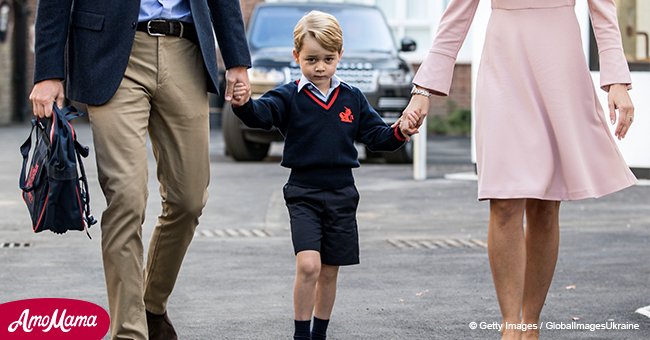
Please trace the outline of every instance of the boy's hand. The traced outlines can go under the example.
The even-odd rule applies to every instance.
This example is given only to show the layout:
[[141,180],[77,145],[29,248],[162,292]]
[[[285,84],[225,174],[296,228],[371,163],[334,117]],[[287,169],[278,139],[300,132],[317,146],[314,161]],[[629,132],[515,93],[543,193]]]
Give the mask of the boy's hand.
[[393,127],[399,126],[404,117],[414,114],[418,117],[416,126],[414,127],[418,128],[423,124],[424,119],[427,115],[430,104],[429,102],[429,98],[424,96],[418,95],[412,95],[408,105],[403,111],[402,116],[394,123],[390,126]]
[[401,133],[405,136],[407,141],[410,140],[410,136],[418,133],[419,121],[419,115],[414,112],[409,112],[403,114],[400,118],[399,122],[399,126]]
[[226,70],[225,78],[226,82],[226,86],[225,90],[224,97],[226,101],[231,101],[233,98],[233,92],[235,84],[240,83],[250,86],[249,78],[248,77],[247,67],[241,66],[235,66],[237,67],[232,67]]
[[236,83],[233,88],[233,95],[231,101],[231,105],[234,107],[238,107],[243,105],[249,101],[251,96],[251,89],[243,83]]

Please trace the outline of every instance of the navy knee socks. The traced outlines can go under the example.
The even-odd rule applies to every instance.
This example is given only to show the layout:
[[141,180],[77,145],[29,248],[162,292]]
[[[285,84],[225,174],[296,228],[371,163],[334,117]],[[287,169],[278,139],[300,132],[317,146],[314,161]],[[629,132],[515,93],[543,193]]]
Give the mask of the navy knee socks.
[[311,340],[310,332],[311,324],[311,320],[302,321],[294,320],[295,325],[294,340]]
[[330,320],[323,320],[316,317],[314,317],[313,330],[312,328],[311,335],[311,339],[314,340],[326,340],[326,334],[329,321]]

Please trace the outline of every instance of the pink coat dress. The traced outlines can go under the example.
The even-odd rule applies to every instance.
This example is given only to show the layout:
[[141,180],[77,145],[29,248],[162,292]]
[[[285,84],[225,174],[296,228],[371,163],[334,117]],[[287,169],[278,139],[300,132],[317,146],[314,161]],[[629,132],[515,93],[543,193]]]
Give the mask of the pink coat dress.
[[[608,122],[598,101],[582,48],[581,36],[574,8],[575,0],[492,0],[492,12],[489,20],[476,88],[476,140],[479,199],[534,198],[549,200],[574,200],[602,196],[636,184],[636,179],[627,166],[608,128]],[[442,18],[433,46],[414,79],[414,84],[448,95],[456,57],[472,22],[479,0],[452,0]],[[614,0],[584,0],[589,2],[589,9],[600,55],[600,87],[607,92],[611,84],[631,84],[629,71],[622,48]]]

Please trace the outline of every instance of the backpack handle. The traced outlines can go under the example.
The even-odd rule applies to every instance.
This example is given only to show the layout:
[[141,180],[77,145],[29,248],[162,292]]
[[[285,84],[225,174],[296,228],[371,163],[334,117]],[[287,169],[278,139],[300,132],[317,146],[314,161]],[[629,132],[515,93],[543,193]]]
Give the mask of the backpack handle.
[[76,107],[72,106],[67,106],[60,109],[57,108],[66,119],[66,120],[70,121],[76,118],[81,117],[85,115],[85,113],[76,109]]

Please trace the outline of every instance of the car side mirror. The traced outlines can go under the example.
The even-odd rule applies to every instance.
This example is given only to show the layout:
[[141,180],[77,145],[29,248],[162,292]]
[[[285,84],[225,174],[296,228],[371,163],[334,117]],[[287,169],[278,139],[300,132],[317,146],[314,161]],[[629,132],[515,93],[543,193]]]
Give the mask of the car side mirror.
[[401,39],[401,43],[400,52],[410,52],[415,51],[417,46],[416,42],[412,39],[408,37],[405,37]]

